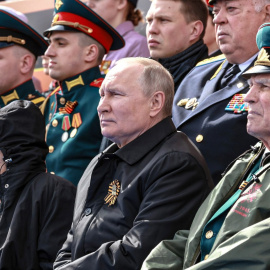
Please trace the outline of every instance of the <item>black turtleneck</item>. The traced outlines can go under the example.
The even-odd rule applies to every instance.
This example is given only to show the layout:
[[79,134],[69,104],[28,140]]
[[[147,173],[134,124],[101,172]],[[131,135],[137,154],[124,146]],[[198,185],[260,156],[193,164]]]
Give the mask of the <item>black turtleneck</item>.
[[162,64],[165,68],[169,70],[169,71],[173,77],[175,86],[175,93],[181,82],[187,74],[198,62],[208,58],[208,49],[206,45],[204,44],[202,40],[199,40],[191,46],[185,50],[171,57],[159,59],[158,62]]

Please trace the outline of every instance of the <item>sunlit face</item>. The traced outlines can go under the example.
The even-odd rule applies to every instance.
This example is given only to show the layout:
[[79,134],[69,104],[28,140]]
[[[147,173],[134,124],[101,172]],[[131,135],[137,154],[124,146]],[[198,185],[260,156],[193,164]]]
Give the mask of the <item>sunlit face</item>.
[[21,83],[18,78],[19,78],[20,70],[20,65],[18,56],[16,54],[16,47],[18,46],[9,46],[11,47],[1,48],[0,51],[0,94],[1,94],[15,87]]
[[249,109],[247,119],[248,119],[247,124],[247,132],[251,135],[265,142],[270,143],[270,74],[266,74],[262,75],[252,76],[250,80],[250,89],[246,96],[244,100],[249,103]]
[[119,0],[88,0],[88,6],[92,9],[105,20],[110,24],[116,27],[114,24],[114,20],[118,12],[117,6],[118,7]]
[[258,50],[256,43],[256,36],[259,26],[265,22],[265,10],[258,13],[256,11],[252,0],[218,0],[214,5],[213,11],[214,15],[214,20],[216,31],[216,39],[222,52],[223,52],[230,63],[240,64],[246,61],[254,55]]
[[142,66],[141,64],[130,64],[118,65],[109,71],[104,80],[100,90],[100,102],[97,109],[100,120],[100,123],[103,136],[107,137],[114,142],[120,147],[122,147],[136,138],[149,129],[151,125],[150,108],[150,97],[145,96],[142,90],[142,88],[138,80],[141,74]]
[[49,61],[49,57],[48,57],[44,55],[42,57],[42,62],[43,70],[46,75],[49,75],[49,67],[48,69]]
[[147,41],[150,54],[153,59],[164,58],[170,57],[179,53],[187,49],[190,45],[191,25],[187,23],[183,15],[180,10],[182,3],[174,1],[166,0],[153,0],[149,10],[146,16],[147,25],[146,30]]
[[66,79],[84,71],[84,52],[83,48],[79,45],[79,41],[80,35],[75,32],[52,32],[50,39],[50,44],[48,48],[45,53],[45,57],[46,56],[50,58],[48,67],[49,69],[49,75],[54,79],[60,81]]

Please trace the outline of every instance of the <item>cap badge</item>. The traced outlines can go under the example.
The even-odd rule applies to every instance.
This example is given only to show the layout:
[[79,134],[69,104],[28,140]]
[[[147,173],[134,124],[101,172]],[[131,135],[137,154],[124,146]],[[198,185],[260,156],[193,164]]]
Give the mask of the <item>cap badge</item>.
[[121,186],[119,181],[118,180],[114,180],[114,181],[110,183],[107,196],[104,198],[105,204],[108,204],[108,207],[115,204],[116,202],[116,200],[119,194]]
[[58,11],[59,9],[63,4],[64,3],[60,0],[56,0],[55,5],[55,7]]
[[254,66],[259,65],[270,66],[269,54],[267,52],[264,48],[262,48],[259,54],[256,62],[255,62]]

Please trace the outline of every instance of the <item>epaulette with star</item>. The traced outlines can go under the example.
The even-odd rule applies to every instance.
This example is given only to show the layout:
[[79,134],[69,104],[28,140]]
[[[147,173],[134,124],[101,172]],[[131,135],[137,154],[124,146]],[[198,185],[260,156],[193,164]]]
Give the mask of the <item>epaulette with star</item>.
[[105,78],[99,78],[97,79],[96,79],[90,83],[90,86],[96,87],[100,88],[102,83],[104,79]]
[[223,54],[216,56],[209,58],[208,58],[197,63],[196,67],[202,66],[205,65],[219,61],[226,59],[225,55]]

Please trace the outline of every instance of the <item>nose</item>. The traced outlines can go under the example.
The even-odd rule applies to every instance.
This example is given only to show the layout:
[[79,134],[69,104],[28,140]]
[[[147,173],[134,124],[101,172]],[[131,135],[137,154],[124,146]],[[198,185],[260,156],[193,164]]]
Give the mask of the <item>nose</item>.
[[246,103],[251,104],[257,102],[258,98],[258,94],[257,96],[258,91],[258,87],[254,85],[250,87],[250,90],[249,90],[244,98],[244,102],[248,102]]
[[151,20],[153,21],[147,23],[146,30],[147,37],[148,36],[152,34],[157,34],[158,32],[157,22],[155,20]]
[[226,7],[224,6],[223,6],[217,11],[219,12],[216,12],[213,19],[213,23],[216,25],[218,25],[226,23],[227,21]]
[[51,57],[55,55],[55,52],[54,52],[52,44],[51,43],[45,52],[44,55],[48,57]]
[[107,97],[104,95],[105,96],[101,96],[100,99],[99,103],[97,107],[97,110],[99,115],[103,113],[108,112],[111,110],[110,107],[109,101]]

